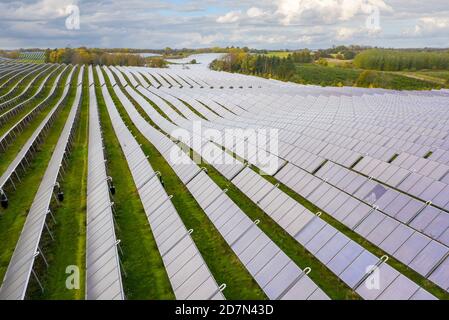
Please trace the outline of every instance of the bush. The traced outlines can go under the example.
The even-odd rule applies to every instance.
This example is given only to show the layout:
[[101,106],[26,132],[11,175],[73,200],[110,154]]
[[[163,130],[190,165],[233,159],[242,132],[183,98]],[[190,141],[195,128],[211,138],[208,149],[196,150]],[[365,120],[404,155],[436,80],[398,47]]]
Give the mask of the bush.
[[359,87],[376,88],[381,88],[401,90],[419,90],[437,88],[433,83],[421,80],[411,78],[404,76],[389,73],[381,72],[370,70],[366,70],[361,73],[356,81],[355,86]]
[[152,57],[146,59],[146,65],[147,67],[158,68],[163,68],[167,67],[167,63],[163,58],[159,57]]
[[323,58],[319,58],[316,63],[322,66],[328,66],[328,62],[327,60]]
[[347,50],[342,53],[343,55],[345,60],[351,60],[355,58],[356,54],[354,51],[351,51]]

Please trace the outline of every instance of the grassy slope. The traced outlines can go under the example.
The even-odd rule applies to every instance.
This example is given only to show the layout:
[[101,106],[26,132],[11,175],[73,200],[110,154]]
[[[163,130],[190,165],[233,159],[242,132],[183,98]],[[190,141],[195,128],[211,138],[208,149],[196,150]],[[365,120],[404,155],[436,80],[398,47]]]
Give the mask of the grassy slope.
[[411,75],[417,76],[430,81],[434,81],[438,82],[442,84],[449,84],[449,71],[447,70],[422,70],[424,71],[411,72],[407,72],[408,75],[413,74]]
[[270,52],[269,52],[265,55],[272,57],[286,58],[290,53],[291,55],[291,52],[283,51],[272,51]]
[[[143,135],[139,132],[114,94],[112,96],[124,121],[134,133],[138,142],[142,144],[142,148],[149,157],[150,162],[154,170],[160,171],[163,177],[167,193],[173,196],[172,200],[174,205],[181,217],[187,229],[194,229],[192,236],[199,250],[215,278],[219,284],[226,283],[227,286],[224,292],[227,299],[265,299],[266,297],[263,292],[235,255],[186,188],[162,156],[152,144],[147,141]],[[144,115],[142,109],[138,108],[139,112]]]
[[441,88],[443,84],[434,81],[423,77],[407,74],[401,74],[401,72],[391,73],[385,72],[380,73],[383,78],[380,83],[379,87],[384,87],[389,89],[406,90],[416,90],[437,89]]
[[352,64],[353,60],[343,60],[332,58],[326,58],[324,59],[328,61],[329,66],[344,66],[350,64]]
[[[121,245],[124,253],[122,260],[127,276],[123,280],[127,299],[175,299],[161,258],[130,172],[126,165],[126,161],[114,132],[104,101],[100,87],[96,85],[96,91],[106,153],[108,161],[108,174],[113,177],[117,192],[114,198],[116,213],[116,221],[118,226],[116,230],[117,238],[121,240]],[[98,83],[98,77],[95,82]]]
[[344,85],[352,86],[358,77],[361,71],[355,69],[336,67],[327,67],[315,64],[297,64],[297,73],[293,80],[296,82],[307,84],[330,85],[336,85],[339,81]]
[[442,83],[412,73],[392,72],[370,71],[374,78],[367,83],[357,81],[364,70],[354,68],[335,66],[334,65],[324,66],[316,64],[297,64],[297,74],[293,77],[292,81],[297,83],[330,86],[337,86],[337,85],[369,87],[371,85],[375,87],[399,90],[422,90],[441,87]]

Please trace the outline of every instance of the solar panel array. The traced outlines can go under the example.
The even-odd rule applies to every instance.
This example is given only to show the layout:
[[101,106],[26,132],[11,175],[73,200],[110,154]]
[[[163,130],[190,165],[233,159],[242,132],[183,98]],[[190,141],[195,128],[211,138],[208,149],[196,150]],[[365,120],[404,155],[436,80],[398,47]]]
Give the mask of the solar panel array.
[[[73,104],[68,118],[56,146],[45,173],[30,209],[20,236],[8,267],[0,289],[0,299],[17,300],[24,299],[33,268],[34,261],[37,255],[42,254],[39,244],[49,211],[50,206],[55,187],[60,173],[60,168],[67,151],[71,137],[74,131],[74,123],[79,110],[81,94],[81,87],[78,86]],[[72,68],[65,85],[63,94],[53,109],[48,115],[36,132],[38,132],[48,125],[50,119],[54,117],[55,111],[65,103],[75,68]],[[81,68],[78,78],[82,78],[83,73]]]
[[[191,233],[201,232],[201,225],[189,230],[160,177],[119,112],[121,107],[145,140],[156,148],[213,226],[215,231],[269,299],[328,300],[330,294],[317,285],[319,277],[310,267],[300,267],[260,226],[260,220],[253,221],[201,165],[192,160],[189,150],[195,151],[255,207],[287,234],[291,244],[305,248],[315,262],[325,267],[327,274],[342,282],[361,298],[371,300],[434,300],[435,285],[449,293],[449,91],[399,91],[345,87],[339,88],[304,86],[274,80],[208,70],[206,57],[198,56],[198,65],[175,65],[165,69],[115,66],[107,67],[87,67],[89,111],[86,229],[86,299],[124,300],[125,295],[113,203],[102,131],[97,93],[101,92],[105,107],[133,180],[172,289],[176,299],[226,299],[226,284],[219,284],[206,256]],[[55,192],[81,107],[84,66],[75,80],[76,67],[62,65],[18,63],[11,61],[0,63],[0,104],[1,152],[9,152],[9,147],[44,109],[46,114],[0,174],[0,197],[23,187],[20,175],[24,170],[60,111],[67,104],[71,83],[76,89],[73,103],[25,221],[0,289],[0,299],[25,299],[31,275],[40,283],[33,269],[36,257],[46,258],[40,242]],[[248,135],[249,129],[276,129],[277,135],[258,142]],[[276,166],[268,168],[256,155],[247,151],[250,147],[273,160]],[[179,135],[180,129],[198,140],[183,140]],[[215,129],[221,138],[214,137],[207,129]],[[58,90],[61,80],[68,76],[62,90]],[[235,128],[229,141],[223,138]],[[194,128],[200,121],[203,130]]]
[[22,60],[29,60],[38,62],[40,61],[44,61],[45,59],[45,52],[43,51],[23,51],[19,53],[19,59]]
[[[0,97],[0,101],[3,101],[4,97],[9,93],[16,88],[19,83],[20,85],[20,81],[29,74],[33,72],[33,70],[42,68],[44,66],[41,66],[33,64],[28,64],[30,65],[26,65],[22,68],[14,70],[14,71],[10,76],[8,75],[0,76],[1,83],[0,86],[1,89],[10,87],[10,84],[14,84],[14,86],[11,87],[10,91],[1,96]],[[15,85],[14,83],[17,79],[19,80],[15,83]],[[21,75],[25,75],[21,77],[20,78]]]
[[[71,82],[67,82],[64,88],[63,95],[55,106],[51,110],[32,135],[26,142],[22,148],[0,178],[0,189],[3,189],[8,182],[9,182],[13,185],[14,189],[16,188],[13,181],[16,177],[20,181],[18,174],[18,169],[24,167],[28,162],[28,158],[31,158],[40,142],[41,136],[45,135],[51,123],[56,118],[56,113],[59,109],[58,107],[66,100],[68,88]],[[3,135],[1,141],[5,140],[7,143],[7,138],[13,136],[12,140],[16,137],[14,130],[20,130],[26,121],[30,118],[32,113],[36,113],[40,109],[45,108],[49,102],[50,98],[56,94],[56,89],[59,80],[63,73],[62,71],[56,78],[47,97],[38,104]],[[73,73],[74,69],[72,68],[69,75],[69,80]],[[4,149],[7,149],[7,144],[5,142]]]
[[[312,115],[300,121],[302,127],[294,124],[296,116],[292,116],[292,105],[289,110],[284,110],[276,105],[276,110],[272,107],[264,107],[267,103],[267,96],[257,98],[257,102],[252,101],[252,106],[246,106],[241,100],[240,92],[232,90],[217,96],[215,92],[207,92],[207,90],[200,90],[194,91],[174,89],[174,85],[167,90],[156,90],[149,88],[151,92],[164,91],[157,94],[167,99],[168,95],[178,97],[196,108],[199,101],[203,105],[208,105],[207,109],[203,107],[197,108],[208,119],[215,120],[202,125],[222,129],[227,125],[248,128],[268,124],[282,130],[280,133],[281,139],[290,139],[288,144],[281,140],[279,156],[280,169],[276,176],[279,180],[321,208],[326,209],[332,216],[357,232],[366,225],[381,230],[383,226],[372,225],[374,216],[378,216],[377,224],[384,216],[380,216],[379,199],[386,190],[393,194],[388,199],[390,204],[396,204],[402,211],[402,215],[398,215],[398,223],[393,225],[394,232],[389,241],[395,243],[395,248],[390,248],[377,242],[374,243],[396,258],[422,275],[433,281],[444,289],[448,289],[447,280],[446,262],[448,255],[447,250],[441,242],[431,237],[432,232],[438,235],[439,240],[444,239],[444,233],[448,232],[447,213],[438,209],[433,210],[431,202],[425,198],[421,202],[413,198],[419,196],[417,191],[407,189],[410,195],[404,194],[400,190],[394,190],[395,186],[382,185],[381,180],[377,182],[375,178],[367,172],[364,177],[362,172],[355,173],[357,166],[362,166],[370,157],[363,153],[345,152],[341,144],[334,148],[331,143],[324,143],[318,139],[311,137],[316,132],[303,129],[307,122],[311,121]],[[343,181],[350,185],[350,189],[342,190],[341,198],[336,198],[336,194],[327,185],[327,177],[320,180],[321,175],[331,165],[339,167],[340,163],[342,171],[346,168],[348,179],[350,172],[352,180],[339,177]],[[314,100],[320,110],[324,108],[320,104],[324,102],[333,105],[338,105],[338,110],[342,108],[343,101],[348,101],[352,112],[355,108],[353,100],[360,100],[359,96],[340,95],[338,102],[336,96],[319,95],[305,98],[298,94],[302,100]],[[418,190],[422,194],[425,190],[435,199],[449,201],[445,186],[438,183],[439,188],[430,186],[432,182],[423,183]],[[443,164],[437,164],[424,159],[419,162],[426,162],[429,168],[425,171],[431,174],[439,181],[447,176],[448,168]],[[181,126],[182,118],[174,110],[168,111],[169,105],[165,103],[161,108],[161,100],[153,95],[145,93],[147,97],[153,101],[170,117],[178,121]],[[405,222],[411,223],[419,216],[423,218],[421,223],[419,218],[416,223],[420,222],[421,229],[404,229],[409,231],[399,238],[395,237],[404,227]],[[439,107],[444,106],[444,102],[447,96],[446,92],[442,91],[435,94],[434,100],[440,100]],[[304,181],[304,174],[294,181],[295,171],[289,171],[292,167],[311,176],[308,180]],[[325,208],[328,203],[341,210],[343,218],[334,215],[332,211]],[[396,271],[393,283],[388,287],[395,288],[395,284],[403,280]],[[416,287],[412,285],[409,290],[412,294],[404,298],[413,298],[414,293],[418,294]],[[301,138],[297,131],[291,130],[295,127],[300,128],[308,138]],[[439,133],[430,131],[434,136],[447,137],[447,130]],[[384,166],[389,166],[389,159],[400,150],[396,150],[390,157],[385,157]],[[413,184],[417,188],[422,178],[413,178]],[[410,102],[409,96],[398,93],[397,95]],[[250,95],[256,90],[247,90],[250,97],[255,99],[257,95]],[[271,101],[276,100],[277,104],[284,102],[278,98],[271,97]],[[286,116],[286,120],[273,115],[279,113]],[[392,201],[398,197],[407,198],[401,202]],[[351,198],[353,194],[359,197],[353,203]],[[377,161],[370,169],[378,168],[379,164]],[[328,174],[336,178],[336,170]],[[291,96],[284,100],[291,105]],[[301,185],[305,190],[300,190],[294,183]],[[416,93],[417,96],[427,98],[428,96]],[[394,171],[397,175],[398,169],[390,170],[390,175]],[[324,236],[318,233],[316,239],[320,239]],[[318,111],[312,110],[314,119]],[[257,108],[257,112],[250,113],[251,109]],[[325,157],[321,156],[316,150],[320,150]],[[328,139],[332,139],[331,134],[327,133]],[[390,234],[384,229],[385,237]],[[330,91],[322,88],[317,91]],[[321,226],[318,231],[327,229]],[[188,112],[184,112],[183,116],[188,116]],[[246,117],[238,115],[244,112]],[[410,178],[413,172],[405,176]],[[433,211],[435,212],[431,215],[426,212]],[[171,132],[168,125],[166,131]],[[435,229],[430,221],[439,229]],[[378,294],[379,299],[385,297]],[[333,136],[335,137],[335,132],[331,130]],[[433,148],[427,147],[427,152]],[[401,155],[395,161],[401,160]],[[427,234],[423,228],[428,228]],[[267,92],[266,87],[262,96]],[[329,123],[325,128],[329,130]],[[250,183],[251,189],[255,186]],[[143,93],[142,88],[137,89]],[[270,120],[274,117],[280,119]],[[390,209],[396,214],[394,208]],[[387,94],[393,95],[388,90]],[[352,130],[359,134],[360,131]],[[420,135],[413,138],[419,139]],[[401,144],[402,149],[406,144]],[[418,161],[415,157],[414,164]],[[421,164],[422,169],[426,164]],[[353,179],[358,179],[359,184]],[[177,106],[177,110],[183,110]],[[164,79],[169,78],[166,74]],[[419,104],[414,102],[415,107]],[[230,98],[229,94],[235,96]],[[314,181],[319,179],[320,183]],[[350,91],[360,91],[352,89]],[[190,100],[185,98],[190,96]],[[394,106],[398,105],[397,101]],[[419,294],[420,298],[422,290]]]
[[[208,159],[221,173],[229,179],[251,199],[285,229],[301,244],[313,253],[318,254],[318,258],[352,288],[366,298],[382,298],[387,296],[398,299],[410,299],[427,297],[432,298],[427,292],[389,266],[384,264],[384,260],[376,257],[320,219],[296,202],[248,168],[243,168],[243,164],[237,165],[220,165],[220,163],[228,163],[223,158],[227,155],[222,150],[215,146],[214,154],[216,159]],[[381,266],[382,273],[390,273],[382,288],[366,292],[365,287],[361,285],[370,275],[370,266]],[[146,96],[156,103],[173,121],[185,124],[185,128],[189,127],[188,123],[174,111],[162,99],[155,95],[147,92]],[[173,129],[172,125],[167,123],[163,124],[153,111],[153,120],[170,133]],[[407,285],[406,293],[395,290],[392,294],[390,290],[400,283],[402,288]],[[134,95],[133,97],[143,106],[146,111],[152,107]],[[210,149],[214,147],[207,139],[201,149]],[[181,105],[172,100],[179,110],[183,110]],[[354,252],[354,256],[348,256],[347,252]],[[170,98],[163,93],[159,92],[166,99]],[[132,89],[126,89],[132,96]],[[190,145],[194,150],[196,145]],[[195,151],[200,152],[201,148]]]
[[[32,96],[19,103],[4,113],[0,115],[0,126],[7,125],[6,120],[16,115],[20,115],[20,111],[28,107],[28,106],[32,106],[32,109],[28,112],[18,121],[3,134],[0,138],[0,145],[3,151],[7,150],[8,145],[14,142],[16,135],[23,130],[39,111],[46,106],[46,101],[55,93],[56,87],[61,76],[62,76],[62,72],[67,69],[63,67],[62,71],[57,67],[52,71],[45,77],[36,91]],[[53,84],[50,92],[45,99],[38,104],[32,105],[43,91],[43,89],[51,75],[58,70],[60,71]]]
[[256,222],[250,220],[238,206],[227,196],[225,191],[221,190],[186,154],[182,164],[174,163],[170,153],[179,148],[169,139],[151,126],[141,117],[118,86],[114,86],[114,91],[138,128],[155,146],[171,166],[180,179],[187,187],[198,203],[226,241],[270,299],[327,299],[325,293],[313,283],[307,275],[307,271],[303,271],[258,228]]
[[214,299],[224,299],[220,289],[208,268],[190,235],[194,230],[187,230],[171,201],[171,196],[168,196],[160,182],[158,173],[153,170],[141,148],[129,130],[124,123],[115,107],[107,88],[103,85],[102,90],[106,105],[115,131],[128,164],[153,233],[166,269],[174,292],[177,299],[199,299],[203,300]]
[[[4,94],[0,99],[0,110],[3,110],[8,107],[14,105],[14,102],[18,101],[20,97],[24,96],[28,93],[28,89],[32,86],[35,81],[40,79],[44,75],[46,71],[50,70],[51,65],[44,64],[32,70],[32,72],[26,74],[26,75],[22,80],[30,75],[35,75],[30,80],[27,86],[23,88],[22,92],[20,94],[13,96],[15,89],[21,84],[20,80],[9,92]],[[38,73],[34,72],[36,71],[41,71]]]

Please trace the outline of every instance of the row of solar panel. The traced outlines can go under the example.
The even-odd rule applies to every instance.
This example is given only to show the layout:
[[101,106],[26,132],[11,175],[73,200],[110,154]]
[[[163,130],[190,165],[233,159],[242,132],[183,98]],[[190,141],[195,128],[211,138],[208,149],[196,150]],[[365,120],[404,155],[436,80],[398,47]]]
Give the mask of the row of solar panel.
[[[277,222],[293,236],[297,235],[301,229],[305,227],[314,217],[312,213],[304,214],[305,209],[282,192],[278,190],[272,185],[256,174],[249,169],[244,169],[233,181],[246,195],[265,210]],[[219,153],[221,152],[225,154],[222,150],[216,147],[214,154],[221,160],[216,162],[222,166],[214,164],[215,159],[211,159],[210,163],[222,170],[218,169],[229,179],[235,176],[235,171],[240,172],[241,166],[234,165],[223,165],[223,163],[229,163]],[[396,296],[399,291],[382,294],[382,291],[378,292],[372,292],[366,297],[371,298],[378,297],[382,299],[386,297],[404,299],[412,298],[413,294],[419,290],[418,286],[406,278],[399,277],[399,273],[393,269],[397,276],[397,280],[403,282],[407,280],[410,282],[409,288],[413,287],[415,288],[408,297],[400,295]],[[366,274],[360,268],[360,274],[356,275],[350,272],[347,273],[356,278],[359,276],[359,282]],[[243,182],[239,180],[241,175],[250,175],[253,180]],[[324,240],[323,245],[328,239],[320,234],[315,239],[319,242]],[[340,241],[343,237],[347,242],[351,241],[341,233],[336,236]],[[360,283],[352,283],[351,286],[360,285]],[[269,205],[264,207],[265,199]],[[206,150],[206,144],[201,148]],[[334,235],[338,232],[332,228],[335,232],[331,235]],[[299,243],[303,244],[310,239]],[[371,254],[367,251],[366,256]],[[339,260],[345,259],[340,256]],[[371,261],[376,260],[374,256]],[[225,168],[228,171],[221,171]],[[420,293],[419,298],[423,298]],[[348,266],[352,261],[350,259]],[[352,258],[356,259],[357,255]],[[369,268],[369,265],[364,266]],[[307,246],[305,247],[310,250]]]
[[[429,261],[434,263],[437,265],[432,265],[426,267],[424,271],[420,271],[425,275],[427,275],[427,271],[428,272],[433,269],[431,268],[437,267],[441,264],[444,259],[447,253],[445,250],[439,251],[441,252],[436,253],[437,250],[431,246],[429,246],[427,251],[431,251],[435,255],[431,261],[429,258]],[[362,176],[358,176],[355,174],[353,175],[357,177],[355,177],[352,179],[342,179],[342,181],[344,181],[348,184],[350,184],[352,188],[353,187],[357,188],[360,184],[350,182],[354,179],[357,179],[362,182],[363,182],[368,179]],[[364,213],[364,210],[359,217],[359,219],[365,218],[363,217],[372,210],[370,207],[367,207]],[[310,189],[311,188],[312,192],[314,191],[311,183],[306,181],[304,184],[306,186]],[[314,166],[315,169],[319,163],[317,161]],[[442,285],[446,290],[447,286],[443,283],[442,284]],[[423,253],[420,258],[425,257],[425,253]],[[299,165],[300,167],[301,165],[302,164],[294,163]],[[357,223],[360,220],[356,220]],[[355,201],[356,205],[357,207],[357,201],[356,203]],[[289,177],[291,177],[290,174]],[[410,261],[407,262],[410,263]],[[353,209],[356,207],[352,208]],[[427,242],[426,245],[428,244]]]
[[188,299],[224,299],[221,291],[198,250],[190,235],[193,230],[187,230],[179,216],[169,197],[160,183],[158,173],[154,172],[145,155],[137,142],[125,125],[112,100],[107,88],[103,86],[102,90],[105,101],[115,132],[127,161],[154,236],[176,298],[181,300]]
[[[122,103],[127,110],[131,118],[139,129],[161,153],[187,187],[226,241],[244,264],[270,299],[280,298],[291,299],[321,298],[325,297],[324,293],[272,242],[241,210],[205,173],[184,154],[184,160],[174,164],[171,156],[172,152],[183,154],[181,150],[175,151],[178,147],[170,140],[148,124],[137,112],[128,100],[120,93],[121,89],[116,86],[114,89]],[[264,247],[266,251],[261,251]],[[265,252],[269,252],[268,256]]]
[[113,214],[113,203],[111,202],[105,160],[101,129],[92,67],[89,67],[88,73],[89,93],[89,129],[88,162],[87,197],[86,242],[86,299],[93,300],[102,299],[113,300],[117,299],[121,300],[125,298],[122,283],[120,267],[120,259],[118,251],[119,240],[116,239]]

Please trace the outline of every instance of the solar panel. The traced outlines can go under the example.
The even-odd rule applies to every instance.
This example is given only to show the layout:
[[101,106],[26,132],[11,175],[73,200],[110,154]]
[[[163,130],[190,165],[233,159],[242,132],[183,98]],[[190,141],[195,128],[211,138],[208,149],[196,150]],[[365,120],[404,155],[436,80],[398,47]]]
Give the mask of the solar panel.
[[[125,297],[122,284],[119,256],[117,247],[120,242],[116,239],[112,208],[113,204],[110,198],[108,182],[108,178],[106,172],[105,162],[99,116],[96,95],[94,85],[89,85],[89,136],[88,159],[87,202],[86,254],[86,299],[91,300],[123,300]],[[92,67],[89,66],[88,73],[89,83],[93,84],[93,74]]]

